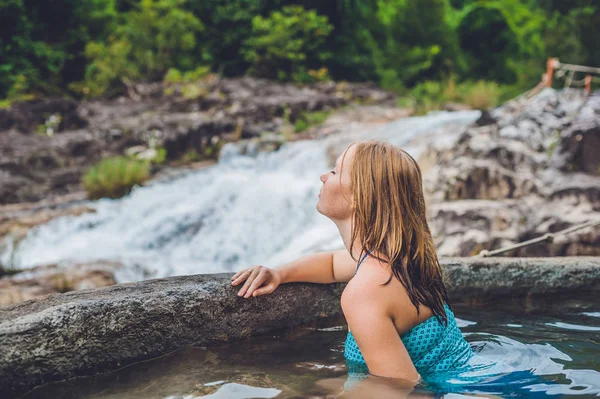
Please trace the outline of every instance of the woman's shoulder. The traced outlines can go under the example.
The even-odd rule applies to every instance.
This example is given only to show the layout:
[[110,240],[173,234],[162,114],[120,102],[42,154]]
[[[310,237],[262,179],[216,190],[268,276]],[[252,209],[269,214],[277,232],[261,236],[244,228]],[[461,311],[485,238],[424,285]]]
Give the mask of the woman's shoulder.
[[[411,303],[405,288],[393,275],[390,267],[386,267],[376,260],[367,258],[363,263],[359,271],[347,284],[342,294],[343,305],[351,305],[353,301],[363,301],[367,298],[374,303],[381,309],[385,309],[388,314],[392,317],[398,313],[398,309],[406,309],[411,307],[415,310]],[[411,313],[410,308],[407,313]]]

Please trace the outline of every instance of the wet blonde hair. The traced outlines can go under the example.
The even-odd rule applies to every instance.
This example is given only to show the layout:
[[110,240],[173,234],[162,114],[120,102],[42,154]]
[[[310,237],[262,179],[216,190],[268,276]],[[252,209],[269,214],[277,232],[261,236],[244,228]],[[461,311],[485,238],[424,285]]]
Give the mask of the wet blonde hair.
[[[393,275],[401,282],[418,314],[420,304],[427,306],[439,318],[447,322],[444,304],[449,302],[447,292],[432,236],[426,218],[426,208],[422,185],[422,173],[416,161],[402,149],[386,142],[370,140],[356,142],[351,145],[355,147],[354,158],[350,173],[354,212],[352,226],[350,254],[356,240],[362,244],[361,256],[369,250],[385,255],[389,260]],[[384,262],[389,262],[376,256],[370,255]],[[391,277],[384,285],[391,281]]]

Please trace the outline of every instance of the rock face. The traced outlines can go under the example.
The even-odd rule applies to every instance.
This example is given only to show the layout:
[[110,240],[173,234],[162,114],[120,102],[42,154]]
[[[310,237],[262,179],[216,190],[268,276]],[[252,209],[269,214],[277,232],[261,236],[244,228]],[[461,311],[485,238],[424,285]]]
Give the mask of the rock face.
[[[198,95],[190,100],[177,94],[179,89],[156,84],[136,85],[131,88],[129,97],[122,97],[115,100],[97,100],[78,104],[71,100],[49,98],[13,104],[9,110],[0,110],[0,204],[37,201],[50,195],[63,195],[81,189],[80,178],[90,165],[105,157],[124,153],[127,148],[138,146],[163,146],[169,159],[177,159],[190,150],[203,154],[210,150],[213,155],[218,142],[254,137],[266,132],[279,132],[286,123],[292,123],[305,112],[334,109],[356,101],[375,104],[393,104],[396,96],[368,84],[322,83],[302,87],[253,78],[221,79],[211,77],[204,82]],[[174,93],[165,94],[170,88]]]
[[[156,357],[187,345],[207,345],[230,341],[325,320],[342,320],[339,298],[344,287],[341,283],[329,285],[297,283],[283,285],[270,295],[247,299],[236,297],[237,288],[230,285],[231,273],[173,277],[53,295],[0,309],[0,394],[3,398],[18,395],[40,384],[81,375],[89,375],[118,368],[139,361]],[[534,296],[542,296],[546,304],[554,294],[596,297],[600,292],[600,258],[510,259],[456,258],[442,260],[448,282],[449,293],[454,303],[484,304],[498,301],[529,303]]]
[[[439,254],[443,256],[472,256],[484,249],[490,250],[558,231],[591,220],[600,220],[600,146],[600,92],[585,98],[580,91],[555,91],[547,89],[525,103],[509,103],[486,116],[460,135],[452,147],[440,148],[431,147],[422,157],[424,164],[433,165],[425,172],[424,186],[430,205],[432,231],[437,239]],[[585,229],[571,235],[561,237],[553,242],[541,243],[510,252],[507,256],[539,256],[600,255],[600,227]]]
[[568,172],[582,172],[596,176],[600,175],[600,91],[591,96],[577,117],[569,128],[561,132],[560,142],[554,154],[555,165],[562,170]]

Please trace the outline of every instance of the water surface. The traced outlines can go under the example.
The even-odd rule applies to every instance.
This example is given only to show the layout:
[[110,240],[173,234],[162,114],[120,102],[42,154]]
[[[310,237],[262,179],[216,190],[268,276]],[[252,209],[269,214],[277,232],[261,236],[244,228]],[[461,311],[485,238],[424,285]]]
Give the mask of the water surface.
[[[102,376],[81,378],[36,389],[26,397],[31,399],[48,397],[102,399],[135,399],[139,398],[176,399],[203,397],[213,398],[301,398],[333,396],[352,397],[352,391],[343,392],[347,379],[347,371],[343,355],[343,344],[347,331],[345,325],[321,329],[302,329],[292,334],[261,337],[213,348],[193,347],[175,352],[158,359],[136,364]],[[520,380],[498,386],[490,382],[484,391],[488,394],[498,394],[504,397],[600,397],[600,316],[600,306],[587,312],[574,310],[559,313],[529,314],[503,310],[475,310],[463,307],[455,307],[455,314],[467,340],[481,357],[490,361],[501,360],[505,369],[526,372],[535,377],[536,382],[523,384]],[[466,394],[482,394],[482,387],[454,386],[446,397],[451,398]],[[432,397],[431,386],[424,385],[417,389],[419,396]],[[381,386],[382,392],[389,392],[390,386]],[[407,394],[399,390],[397,398]]]

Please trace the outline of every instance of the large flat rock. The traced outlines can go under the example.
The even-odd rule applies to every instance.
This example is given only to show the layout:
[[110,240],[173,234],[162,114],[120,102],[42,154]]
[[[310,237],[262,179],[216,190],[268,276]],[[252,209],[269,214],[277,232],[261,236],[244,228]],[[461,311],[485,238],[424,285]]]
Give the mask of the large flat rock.
[[[16,396],[38,385],[71,377],[108,371],[139,361],[156,357],[189,345],[211,345],[302,325],[342,320],[339,298],[345,284],[328,285],[297,283],[283,285],[270,295],[247,299],[237,297],[238,288],[230,286],[231,273],[220,274],[180,276],[51,295],[0,309],[0,398]],[[485,304],[493,301],[527,299],[537,295],[581,295],[600,292],[600,257],[574,257],[570,258],[451,258],[441,260],[448,279],[449,294],[455,303]]]

